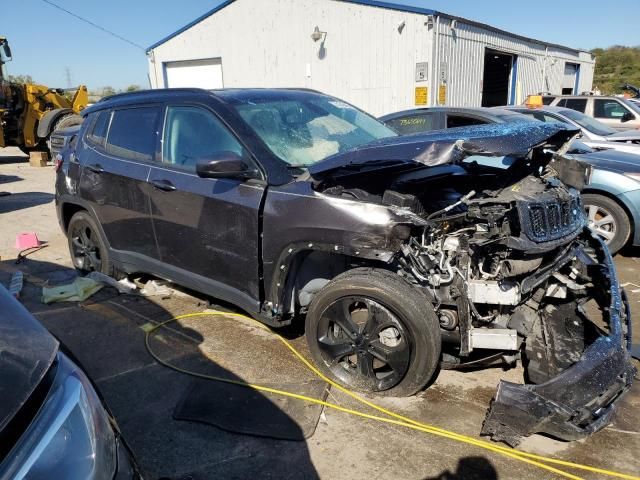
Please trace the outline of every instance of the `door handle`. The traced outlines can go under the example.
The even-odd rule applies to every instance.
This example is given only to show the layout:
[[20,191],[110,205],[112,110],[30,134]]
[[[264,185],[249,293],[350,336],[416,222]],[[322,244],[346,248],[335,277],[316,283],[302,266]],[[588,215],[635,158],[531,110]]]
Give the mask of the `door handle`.
[[154,180],[150,182],[153,186],[155,188],[164,191],[170,192],[176,190],[176,187],[168,180]]
[[86,168],[92,172],[99,174],[104,172],[104,168],[99,164],[88,164]]

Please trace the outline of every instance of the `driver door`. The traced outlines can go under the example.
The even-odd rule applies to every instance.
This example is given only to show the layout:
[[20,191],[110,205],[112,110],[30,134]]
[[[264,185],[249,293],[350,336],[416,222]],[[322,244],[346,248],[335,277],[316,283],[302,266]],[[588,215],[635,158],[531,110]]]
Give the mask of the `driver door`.
[[263,181],[220,178],[200,178],[196,173],[196,161],[227,151],[235,152],[245,158],[250,157],[240,142],[214,112],[201,105],[167,105],[162,140],[162,161],[152,167],[149,179],[151,186],[151,210],[160,258],[170,279],[239,305],[246,305],[247,300],[259,298],[259,210],[266,187]]

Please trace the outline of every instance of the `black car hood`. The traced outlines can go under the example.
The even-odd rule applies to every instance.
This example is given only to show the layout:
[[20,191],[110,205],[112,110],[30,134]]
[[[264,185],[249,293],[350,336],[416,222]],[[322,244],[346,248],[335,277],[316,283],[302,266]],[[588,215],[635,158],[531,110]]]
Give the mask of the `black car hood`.
[[519,122],[456,128],[428,133],[387,138],[366,144],[351,150],[333,155],[309,167],[309,174],[316,179],[329,175],[352,172],[393,165],[421,164],[429,166],[457,163],[472,155],[525,157],[533,148],[547,146],[559,148],[577,134],[580,130],[554,123],[530,122]]
[[13,298],[4,287],[0,284],[0,433],[4,429],[41,381],[53,362],[58,350],[58,342],[18,301]]

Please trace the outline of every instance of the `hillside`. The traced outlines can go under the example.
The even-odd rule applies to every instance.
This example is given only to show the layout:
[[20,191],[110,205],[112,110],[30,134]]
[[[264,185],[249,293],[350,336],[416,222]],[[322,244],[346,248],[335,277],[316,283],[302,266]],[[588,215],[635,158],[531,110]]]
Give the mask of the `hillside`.
[[597,48],[590,52],[596,56],[596,62],[595,75],[593,85],[594,89],[599,88],[603,94],[615,94],[623,92],[620,88],[621,84],[628,83],[640,87],[640,46],[634,47],[613,46],[605,49]]

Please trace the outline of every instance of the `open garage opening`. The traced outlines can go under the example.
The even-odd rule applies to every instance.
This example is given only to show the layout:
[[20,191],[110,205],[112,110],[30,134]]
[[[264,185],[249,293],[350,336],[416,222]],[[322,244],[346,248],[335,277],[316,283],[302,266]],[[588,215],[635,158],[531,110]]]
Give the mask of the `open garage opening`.
[[482,94],[482,107],[490,107],[501,106],[509,104],[510,85],[516,57],[513,55],[487,48],[484,55],[483,89]]

